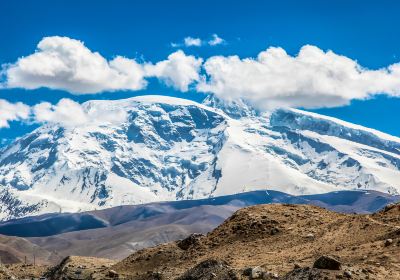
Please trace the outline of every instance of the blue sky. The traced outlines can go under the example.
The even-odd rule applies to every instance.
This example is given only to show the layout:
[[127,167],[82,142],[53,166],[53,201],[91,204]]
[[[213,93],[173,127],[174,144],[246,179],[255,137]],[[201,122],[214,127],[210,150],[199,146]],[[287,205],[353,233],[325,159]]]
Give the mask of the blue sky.
[[[98,52],[109,61],[118,55],[142,61],[158,62],[165,59],[176,50],[170,43],[182,43],[182,39],[189,36],[209,40],[213,34],[217,34],[227,42],[216,46],[181,47],[186,54],[205,59],[218,55],[226,56],[255,57],[261,52],[272,46],[281,47],[291,56],[295,56],[303,45],[313,45],[325,51],[329,50],[352,59],[368,69],[379,69],[400,61],[400,30],[398,26],[398,13],[400,6],[399,1],[250,1],[117,1],[79,1],[75,0],[61,1],[34,1],[2,0],[0,4],[0,64],[13,63],[19,58],[34,53],[38,43],[46,36],[64,36],[84,42],[85,46],[94,52]],[[400,137],[399,116],[400,98],[391,98],[384,95],[378,95],[368,100],[350,100],[351,105],[317,109],[313,111],[377,129]],[[81,102],[92,99],[116,99],[150,93],[165,94],[201,101],[205,94],[192,89],[185,93],[164,84],[156,79],[149,79],[149,85],[144,89],[136,91],[118,91],[84,95],[74,95],[65,91],[42,88],[33,90],[26,90],[18,88],[0,89],[0,98],[13,102],[19,101],[31,105],[44,101],[55,103],[66,97]],[[10,128],[0,128],[0,139],[13,139],[33,128],[13,121]]]

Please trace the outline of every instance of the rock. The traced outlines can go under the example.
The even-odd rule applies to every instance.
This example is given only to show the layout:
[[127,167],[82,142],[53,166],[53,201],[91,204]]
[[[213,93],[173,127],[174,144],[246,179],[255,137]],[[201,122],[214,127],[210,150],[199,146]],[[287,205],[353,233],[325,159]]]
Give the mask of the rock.
[[250,267],[246,268],[243,270],[243,271],[242,275],[246,276],[250,276],[252,271],[252,268]]
[[347,278],[352,278],[352,273],[349,271],[344,271],[344,276]]
[[272,273],[271,275],[270,273],[270,278],[275,279],[279,279],[279,275],[276,273]]
[[315,235],[312,233],[310,233],[305,236],[307,239],[314,240],[315,239]]
[[264,269],[259,266],[252,268],[251,272],[250,279],[262,279],[265,272]]
[[198,264],[192,268],[186,271],[184,274],[177,278],[177,280],[207,280],[211,279],[220,280],[237,280],[239,279],[235,271],[229,266],[228,266],[226,262],[212,259],[208,259]]
[[341,262],[336,259],[330,256],[321,256],[315,261],[313,267],[316,268],[321,269],[336,270],[340,270],[341,268]]
[[270,234],[271,235],[275,235],[279,233],[280,231],[277,227],[273,227],[272,229],[271,227]]
[[150,274],[146,276],[146,280],[159,280],[163,279],[162,276],[163,275],[159,272],[151,272]]
[[245,276],[247,276],[251,279],[278,279],[278,275],[270,272],[267,272],[262,268],[258,266],[253,268],[248,268],[244,269],[242,274]]
[[321,272],[322,271],[317,269],[306,267],[303,268],[295,269],[290,272],[281,278],[279,279],[286,280],[310,280],[323,279]]
[[108,277],[115,278],[119,277],[119,275],[116,271],[112,270],[109,270],[107,274]]
[[184,250],[188,250],[188,249],[197,245],[200,245],[201,241],[201,240],[204,236],[203,234],[195,233],[188,236],[188,237],[182,240],[178,241],[177,240],[177,245],[180,249]]
[[386,247],[390,246],[393,242],[393,239],[386,239],[384,243],[385,247]]
[[386,205],[383,210],[385,212],[387,212],[393,209],[398,205],[394,203],[389,203],[391,204]]

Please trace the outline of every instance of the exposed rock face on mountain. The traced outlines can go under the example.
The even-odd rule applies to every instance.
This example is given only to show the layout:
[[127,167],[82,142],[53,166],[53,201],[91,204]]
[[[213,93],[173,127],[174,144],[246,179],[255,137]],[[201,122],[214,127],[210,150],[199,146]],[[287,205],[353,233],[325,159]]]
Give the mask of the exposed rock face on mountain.
[[54,124],[46,124],[0,151],[0,220],[52,212],[77,212],[129,204],[137,204],[158,201],[206,198],[261,189],[273,189],[292,194],[310,194],[349,189],[370,189],[392,194],[400,193],[400,139],[382,133],[334,119],[302,111],[290,109],[264,113],[257,112],[244,102],[226,102],[210,97],[205,100],[206,105],[180,99],[158,96],[145,96],[125,100],[111,101],[91,101],[84,104],[85,110],[95,110],[110,114],[123,110],[127,116],[125,120],[104,123],[99,122],[71,127]]

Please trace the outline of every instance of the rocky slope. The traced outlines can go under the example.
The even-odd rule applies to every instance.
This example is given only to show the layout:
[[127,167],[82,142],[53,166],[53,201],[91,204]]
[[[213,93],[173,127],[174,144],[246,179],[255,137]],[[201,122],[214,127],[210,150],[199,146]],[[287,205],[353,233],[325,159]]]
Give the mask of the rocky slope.
[[400,278],[400,205],[392,205],[377,213],[368,215],[340,214],[317,207],[304,205],[272,204],[255,206],[239,210],[215,230],[206,235],[192,235],[183,240],[139,251],[111,267],[99,272],[93,272],[90,279],[110,279],[118,275],[119,279],[290,279],[383,279],[394,280]]
[[[400,278],[400,204],[391,204],[375,214],[341,214],[314,206],[289,204],[267,204],[247,207],[239,210],[214,230],[206,234],[192,234],[183,239],[140,250],[118,262],[102,258],[84,257],[67,257],[58,264],[48,269],[42,265],[14,265],[0,266],[0,279],[7,279],[46,275],[47,279],[155,279],[197,280],[204,279],[270,279],[291,280],[360,279],[394,280]],[[99,241],[98,248],[103,247],[106,243]]]
[[0,151],[0,220],[54,212],[78,212],[122,205],[129,205],[158,201],[206,198],[254,190],[271,189],[293,194],[313,194],[346,189],[370,189],[392,194],[400,193],[400,139],[372,130],[330,118],[293,109],[275,111],[261,114],[242,102],[223,102],[211,97],[202,104],[180,99],[160,96],[144,96],[125,100],[109,101],[91,101],[84,104],[85,110],[93,110],[110,114],[127,113],[124,120],[90,123],[73,127],[54,124],[44,125]]

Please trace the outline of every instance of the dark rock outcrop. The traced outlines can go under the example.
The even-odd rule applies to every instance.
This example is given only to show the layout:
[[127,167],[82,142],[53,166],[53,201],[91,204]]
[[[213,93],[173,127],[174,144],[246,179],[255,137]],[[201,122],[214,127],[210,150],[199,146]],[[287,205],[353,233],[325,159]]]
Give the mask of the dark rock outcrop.
[[210,259],[202,262],[187,271],[181,276],[176,280],[207,280],[211,279],[216,280],[234,280],[239,279],[236,273],[232,268],[228,266],[226,262],[212,259]]
[[314,263],[313,268],[321,269],[336,270],[340,270],[341,268],[341,262],[334,258],[335,257],[327,256],[320,256]]

